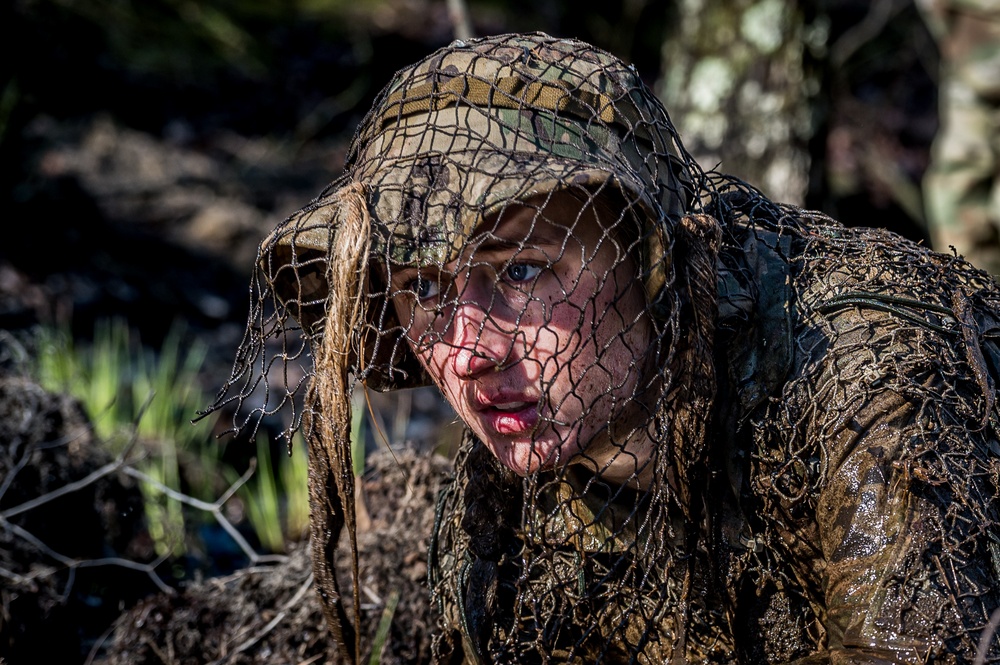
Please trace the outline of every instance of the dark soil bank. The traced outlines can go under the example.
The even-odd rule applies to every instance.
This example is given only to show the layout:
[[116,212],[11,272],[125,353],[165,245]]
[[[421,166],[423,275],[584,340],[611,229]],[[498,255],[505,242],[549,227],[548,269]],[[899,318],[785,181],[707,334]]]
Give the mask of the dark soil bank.
[[[111,665],[228,663],[241,664],[329,662],[333,647],[318,598],[313,589],[308,547],[300,546],[282,564],[267,568],[248,568],[229,576],[189,585],[178,595],[161,595],[140,603],[118,621],[103,661]],[[372,456],[361,484],[371,520],[370,528],[359,533],[362,593],[361,632],[371,644],[383,619],[392,623],[378,662],[386,664],[420,663],[429,661],[430,635],[434,626],[425,580],[427,569],[427,537],[433,525],[436,493],[449,465],[444,458],[407,452],[394,456],[385,451]],[[350,594],[348,552],[342,548],[337,572],[345,584],[345,596]]]
[[[151,575],[158,571],[149,563],[145,570],[123,567],[122,561],[152,562],[151,545],[143,525],[142,501],[136,485],[94,441],[89,424],[74,400],[46,392],[28,380],[0,379],[0,510],[5,525],[0,542],[0,652],[9,664],[75,662],[89,652],[93,662],[115,664],[285,663],[326,662],[332,655],[326,622],[313,587],[308,547],[299,544],[282,563],[245,568],[228,576],[193,583],[135,602],[157,590]],[[361,634],[374,638],[381,620],[392,621],[381,655],[381,663],[420,663],[428,660],[433,621],[426,587],[427,537],[433,526],[435,497],[449,465],[443,457],[407,451],[399,453],[380,452],[370,456],[361,486],[371,525],[359,534],[362,589]],[[350,594],[348,552],[344,550],[337,566]],[[115,621],[124,606],[133,608]]]

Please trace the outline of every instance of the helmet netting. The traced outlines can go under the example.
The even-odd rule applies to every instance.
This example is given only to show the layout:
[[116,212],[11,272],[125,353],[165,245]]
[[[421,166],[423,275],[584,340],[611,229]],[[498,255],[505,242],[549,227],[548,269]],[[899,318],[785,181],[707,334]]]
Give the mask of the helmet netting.
[[[437,656],[458,652],[478,662],[778,662],[855,644],[908,658],[948,652],[971,655],[996,599],[998,417],[996,403],[1000,298],[991,282],[966,266],[877,231],[849,231],[826,218],[772,203],[742,182],[701,171],[684,150],[664,110],[629,67],[580,42],[527,34],[452,45],[397,75],[361,125],[344,176],[262,244],[249,328],[232,375],[216,405],[250,406],[235,427],[253,427],[264,416],[289,408],[289,434],[303,423],[292,369],[312,355],[311,386],[303,406],[310,452],[314,558],[318,585],[341,646],[359,652],[331,562],[341,529],[353,532],[353,482],[348,444],[352,384],[383,390],[435,383],[467,426],[453,481],[442,496],[430,554],[432,592],[443,616]],[[858,588],[825,590],[819,584],[832,532],[854,548],[829,567],[834,583],[866,583],[871,617],[848,623],[847,634],[830,634],[825,626],[858,606]],[[883,462],[859,461],[844,432],[857,423],[882,430]],[[927,625],[947,626],[947,636],[921,644],[898,642],[899,634],[928,634]],[[901,533],[917,516],[926,529],[899,546],[885,540]],[[854,538],[882,543],[874,561]],[[913,507],[891,505],[902,482]],[[863,512],[866,506],[889,516],[882,521]],[[826,517],[839,509],[847,527]]]

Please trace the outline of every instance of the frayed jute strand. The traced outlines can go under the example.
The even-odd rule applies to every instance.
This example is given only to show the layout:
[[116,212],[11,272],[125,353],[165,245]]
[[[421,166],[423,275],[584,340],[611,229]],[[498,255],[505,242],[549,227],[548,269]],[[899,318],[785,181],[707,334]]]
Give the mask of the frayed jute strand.
[[364,323],[371,222],[364,187],[361,183],[351,183],[342,188],[331,204],[339,207],[335,217],[336,230],[331,236],[327,274],[329,292],[325,325],[321,339],[313,342],[316,371],[309,389],[306,428],[310,449],[310,474],[311,528],[314,572],[328,623],[337,642],[341,661],[354,663],[361,659],[361,638],[345,612],[334,565],[336,549],[342,530],[346,528],[351,554],[354,623],[360,618],[360,598],[354,479],[350,439],[352,378],[352,346],[356,347],[358,362],[362,363],[358,332]]

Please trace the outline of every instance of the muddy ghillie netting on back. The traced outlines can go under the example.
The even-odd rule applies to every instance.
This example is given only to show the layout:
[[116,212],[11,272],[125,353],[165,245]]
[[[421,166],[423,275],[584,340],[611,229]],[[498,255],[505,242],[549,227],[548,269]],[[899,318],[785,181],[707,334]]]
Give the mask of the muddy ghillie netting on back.
[[1000,294],[991,280],[959,259],[935,254],[882,231],[848,229],[821,215],[772,203],[750,186],[702,169],[690,159],[662,107],[629,66],[585,44],[532,33],[456,43],[396,75],[365,119],[354,141],[344,176],[263,242],[248,335],[220,401],[252,408],[240,428],[292,403],[294,389],[274,385],[283,368],[312,356],[313,368],[301,421],[309,446],[315,572],[327,615],[346,660],[362,651],[345,606],[330,561],[342,530],[354,550],[353,480],[349,449],[350,395],[355,386],[385,390],[435,383],[468,427],[452,481],[442,494],[430,552],[432,596],[443,614],[437,657],[452,662],[785,662],[798,659],[973,660],[983,633],[986,662],[1000,661],[1000,649],[985,628],[999,601],[1000,533],[998,529]]

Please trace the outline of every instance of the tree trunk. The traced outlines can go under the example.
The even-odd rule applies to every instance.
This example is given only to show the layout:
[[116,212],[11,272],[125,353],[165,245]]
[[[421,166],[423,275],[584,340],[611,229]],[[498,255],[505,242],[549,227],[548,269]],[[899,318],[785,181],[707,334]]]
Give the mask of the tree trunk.
[[815,78],[807,73],[805,53],[811,42],[821,49],[826,39],[822,27],[807,28],[800,3],[788,0],[679,0],[673,34],[664,42],[662,76],[657,88],[687,148],[703,167],[733,174],[762,189],[768,195],[778,200],[802,205],[808,187],[810,162],[807,145],[813,129],[809,100],[817,88]]

